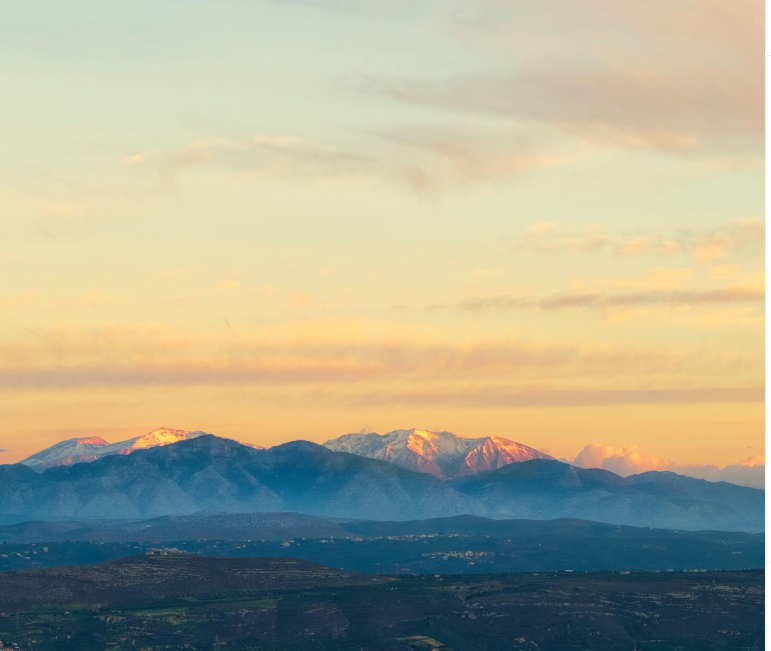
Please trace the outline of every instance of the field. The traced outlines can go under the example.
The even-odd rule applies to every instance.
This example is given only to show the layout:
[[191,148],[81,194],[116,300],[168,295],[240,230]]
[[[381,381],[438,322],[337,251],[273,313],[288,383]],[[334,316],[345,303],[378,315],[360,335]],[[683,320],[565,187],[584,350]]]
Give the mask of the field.
[[443,649],[447,651],[574,650],[684,651],[762,649],[763,643],[764,574],[760,572],[578,572],[377,577],[349,573],[291,559],[214,559],[173,554],[135,557],[98,565],[0,574],[0,642],[27,651],[136,651],[234,649],[261,651],[354,651]]

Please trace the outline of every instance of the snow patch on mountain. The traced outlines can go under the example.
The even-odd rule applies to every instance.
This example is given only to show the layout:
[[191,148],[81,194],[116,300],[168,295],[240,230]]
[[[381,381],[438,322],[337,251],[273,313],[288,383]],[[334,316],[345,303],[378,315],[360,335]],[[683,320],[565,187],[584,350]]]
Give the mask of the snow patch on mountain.
[[496,469],[508,464],[536,459],[554,459],[548,455],[528,446],[497,436],[470,438],[461,437],[450,432],[435,432],[428,430],[413,428],[392,431],[382,435],[377,433],[349,434],[327,441],[323,445],[329,449],[392,462],[406,468],[432,474],[439,477],[463,476]]
[[[27,458],[20,462],[36,470],[42,470],[56,466],[69,465],[94,461],[105,456],[116,455],[127,455],[137,450],[168,445],[184,440],[195,439],[208,433],[201,431],[190,431],[161,427],[139,436],[111,444],[99,436],[72,438],[58,443]],[[243,443],[248,446],[261,449],[260,446]]]

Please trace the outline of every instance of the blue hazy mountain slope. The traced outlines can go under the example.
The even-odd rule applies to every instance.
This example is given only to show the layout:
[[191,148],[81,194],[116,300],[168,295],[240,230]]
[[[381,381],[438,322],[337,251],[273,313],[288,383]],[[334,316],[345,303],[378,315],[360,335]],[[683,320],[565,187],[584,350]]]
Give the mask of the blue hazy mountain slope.
[[264,450],[253,449],[228,440],[209,435],[165,446],[138,451],[128,456],[109,456],[87,464],[51,468],[39,474],[19,464],[0,466],[0,523],[40,519],[140,518],[188,514],[203,510],[234,512],[289,511],[326,516],[380,520],[407,520],[468,514],[497,518],[547,519],[569,517],[618,524],[669,528],[756,531],[764,530],[764,492],[756,489],[702,481],[662,472],[624,478],[604,470],[578,468],[557,461],[536,459],[468,477],[444,481],[426,473],[413,472],[390,463],[331,450],[307,441],[296,441]]

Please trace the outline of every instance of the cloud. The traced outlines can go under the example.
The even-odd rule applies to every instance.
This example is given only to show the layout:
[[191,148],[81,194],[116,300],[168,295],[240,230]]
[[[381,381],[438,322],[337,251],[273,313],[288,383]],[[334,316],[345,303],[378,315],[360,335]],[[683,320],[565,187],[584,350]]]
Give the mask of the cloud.
[[290,136],[256,136],[252,137],[210,137],[193,141],[180,151],[168,153],[159,165],[153,188],[160,192],[175,191],[183,177],[197,168],[204,168],[219,175],[252,179],[317,181],[322,180],[379,180],[405,187],[419,194],[429,193],[435,191],[434,182],[421,167],[400,160],[392,161],[369,152],[363,153],[330,147],[318,142],[313,142]]
[[562,151],[547,151],[535,146],[531,139],[516,134],[504,133],[500,128],[489,132],[478,126],[473,132],[456,127],[446,128],[432,126],[408,127],[372,132],[377,136],[388,143],[412,150],[411,152],[398,152],[397,156],[415,158],[416,153],[420,158],[420,167],[437,188],[446,189],[459,183],[470,184],[499,179],[507,179],[538,170],[564,166],[574,162],[575,156]]
[[[94,344],[78,339],[40,335],[40,346],[4,347],[5,366],[0,367],[0,388],[139,385],[242,384],[273,382],[308,384],[316,382],[358,382],[422,376],[458,377],[527,374],[534,369],[568,370],[571,375],[593,375],[603,368],[615,366],[642,376],[681,364],[683,356],[649,352],[636,354],[625,351],[586,351],[570,346],[484,345],[459,346],[398,343],[358,344],[319,340],[302,344],[244,340],[217,347],[202,334],[188,340],[171,337],[159,331],[155,341],[140,336],[118,337],[105,333],[94,333]],[[50,363],[52,353],[56,362]]]
[[760,219],[744,219],[736,220],[727,227],[696,236],[691,243],[691,248],[696,258],[706,262],[713,262],[723,259],[733,252],[740,251],[751,246],[762,247],[765,242],[765,222]]
[[[755,364],[743,354],[699,349],[617,346],[507,339],[462,342],[410,327],[396,328],[393,323],[323,320],[289,323],[277,330],[241,328],[231,320],[230,328],[193,329],[165,324],[125,324],[92,328],[50,328],[25,333],[19,338],[0,342],[0,388],[7,390],[132,386],[253,385],[272,383],[289,385],[344,384],[372,393],[373,400],[380,400],[378,389],[388,385],[400,388],[387,399],[433,402],[454,401],[510,405],[659,402],[745,401],[755,399]],[[533,388],[534,373],[547,375],[554,386],[581,384],[581,389]],[[736,388],[715,388],[710,378],[741,377]],[[670,389],[686,381],[695,389]],[[615,391],[606,391],[608,379],[613,379]],[[469,392],[467,383],[476,384]]]
[[135,153],[124,158],[123,163],[127,165],[133,165],[141,163],[144,161],[144,155],[140,153]]
[[699,404],[763,402],[766,390],[761,386],[739,387],[704,387],[685,389],[681,388],[608,390],[602,389],[580,389],[568,390],[552,389],[518,390],[507,387],[490,386],[483,389],[469,387],[459,390],[396,390],[392,392],[365,393],[352,396],[345,403],[357,406],[380,406],[441,405],[449,407],[501,408],[562,407],[654,404]]
[[682,246],[679,242],[671,240],[665,240],[653,237],[640,237],[626,240],[619,244],[618,249],[622,256],[633,256],[643,254],[651,254],[668,255],[682,251]]
[[[557,67],[534,72],[502,74],[488,73],[451,77],[441,81],[394,79],[370,80],[370,89],[406,103],[441,107],[457,111],[486,114],[515,120],[540,122],[594,145],[636,149],[652,149],[672,153],[694,153],[706,149],[711,144],[728,148],[732,139],[760,140],[762,135],[762,86],[749,80],[721,87],[714,75],[685,70],[679,75],[657,71],[599,67],[579,72]],[[693,109],[695,105],[709,107],[702,113]]]
[[[599,68],[579,72],[555,68],[535,72],[506,74],[484,73],[449,78],[441,81],[388,79],[370,80],[369,89],[407,103],[436,106],[463,112],[489,114],[513,120],[540,122],[595,145],[637,149],[653,149],[669,153],[706,155],[713,150],[732,150],[732,140],[739,139],[750,145],[762,138],[762,86],[758,80],[746,79],[722,87],[715,76],[694,70],[682,70],[680,75],[646,70]],[[704,113],[693,108],[706,106]]]
[[529,227],[527,231],[527,246],[544,253],[587,253],[596,252],[606,248],[611,244],[611,236],[596,226],[592,226],[581,232],[565,234],[561,233],[553,223],[547,222],[539,222]]
[[363,85],[368,92],[409,104],[498,118],[516,123],[540,124],[598,146],[656,150],[710,160],[762,155],[764,122],[763,53],[763,5],[747,0],[730,3],[720,0],[687,1],[674,5],[661,1],[639,4],[629,0],[590,0],[581,3],[547,0],[525,11],[518,3],[482,2],[476,15],[454,21],[454,38],[466,37],[500,57],[497,68],[436,79],[370,76]]
[[490,133],[478,128],[473,131],[455,128],[430,127],[372,130],[362,133],[371,140],[344,148],[332,147],[322,142],[286,136],[223,137],[213,136],[195,140],[179,151],[160,156],[154,190],[165,192],[175,190],[183,177],[199,167],[220,175],[277,180],[347,180],[384,182],[406,188],[419,195],[434,196],[463,185],[517,177],[533,171],[569,164],[575,158],[562,151],[543,151],[519,136],[502,134],[500,129]]
[[595,443],[584,447],[571,462],[577,466],[587,468],[602,468],[624,476],[650,471],[668,471],[713,481],[723,481],[758,488],[765,488],[765,460],[763,456],[753,456],[737,464],[728,465],[722,468],[714,465],[683,464],[643,452],[638,446],[634,445],[622,449]]
[[596,292],[568,292],[536,298],[525,296],[504,294],[464,300],[460,305],[461,309],[468,311],[499,310],[539,310],[596,309],[625,308],[639,306],[686,306],[719,305],[747,303],[763,303],[766,295],[762,289],[743,287],[730,287],[725,289],[707,290],[653,290],[620,293]]
[[697,261],[713,263],[733,254],[763,253],[765,241],[765,221],[761,218],[742,218],[733,220],[713,229],[683,231],[666,234],[644,234],[628,235],[608,232],[595,224],[583,229],[566,230],[551,222],[539,222],[530,226],[516,245],[518,249],[528,249],[550,254],[612,252],[623,257],[633,257],[643,255],[669,257],[680,254],[691,256]]

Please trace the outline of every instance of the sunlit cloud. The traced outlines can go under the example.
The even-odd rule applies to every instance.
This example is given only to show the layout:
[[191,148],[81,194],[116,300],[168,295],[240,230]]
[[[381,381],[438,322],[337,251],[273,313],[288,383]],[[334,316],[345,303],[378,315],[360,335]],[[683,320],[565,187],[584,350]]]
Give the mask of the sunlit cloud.
[[757,454],[737,464],[733,464],[722,467],[710,464],[704,465],[684,464],[643,452],[638,446],[634,445],[624,448],[620,448],[594,443],[584,447],[570,463],[585,468],[602,468],[623,476],[652,471],[668,471],[714,481],[722,481],[759,488],[765,488],[765,458]]
[[[689,383],[703,384],[740,368],[751,369],[750,360],[742,353],[640,347],[591,345],[578,343],[513,340],[455,342],[431,340],[430,334],[401,329],[382,334],[387,324],[359,325],[350,322],[340,331],[338,323],[310,322],[306,327],[257,333],[227,321],[228,331],[173,328],[167,324],[130,324],[99,328],[38,330],[19,339],[0,342],[0,387],[5,389],[128,386],[248,385],[269,383],[307,385],[316,383],[349,384],[373,389],[395,382],[406,386],[417,381],[430,390],[426,397],[430,404],[433,390],[439,400],[448,388],[447,383],[474,381],[478,384],[464,400],[482,403],[486,393],[492,403],[524,404],[538,400],[570,402],[584,395],[605,395],[594,391],[611,377],[624,382],[629,394],[609,392],[600,402],[619,399],[635,401],[634,394],[656,401],[686,400],[701,394],[686,390],[677,395],[668,386],[675,378],[690,377]],[[533,375],[546,373],[552,383],[581,384],[581,390],[531,392]],[[715,396],[735,394],[742,402],[745,389],[716,390]],[[500,380],[509,381],[509,391],[501,394]],[[307,298],[299,295],[296,300],[303,305]],[[743,381],[752,381],[751,373]]]

